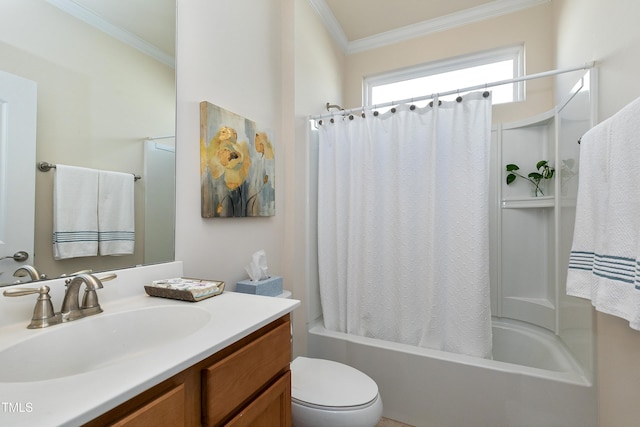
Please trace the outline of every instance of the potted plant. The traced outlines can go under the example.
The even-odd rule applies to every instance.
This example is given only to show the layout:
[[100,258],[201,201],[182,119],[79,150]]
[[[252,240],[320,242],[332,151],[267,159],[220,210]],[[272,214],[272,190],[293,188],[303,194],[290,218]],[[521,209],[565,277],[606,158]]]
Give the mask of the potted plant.
[[547,160],[540,160],[536,165],[536,171],[530,172],[526,177],[517,172],[520,169],[518,165],[514,164],[506,164],[506,170],[508,173],[506,177],[507,186],[512,183],[519,177],[525,179],[533,185],[532,192],[534,197],[540,196],[544,196],[543,188],[544,180],[552,179],[556,170],[549,165]]

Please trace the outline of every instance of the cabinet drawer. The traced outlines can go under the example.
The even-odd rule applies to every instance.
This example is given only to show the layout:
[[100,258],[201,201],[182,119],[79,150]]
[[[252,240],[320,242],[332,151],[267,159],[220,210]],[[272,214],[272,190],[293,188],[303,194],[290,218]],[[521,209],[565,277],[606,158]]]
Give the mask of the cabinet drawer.
[[250,427],[254,426],[271,427],[291,427],[291,376],[290,372],[286,372],[262,394],[247,406],[229,422],[224,427]]
[[202,375],[203,402],[204,420],[208,426],[216,425],[235,412],[244,404],[261,392],[269,382],[279,374],[289,369],[290,355],[290,322],[287,321],[228,356],[203,370]]
[[144,427],[153,426],[180,427],[185,425],[185,386],[181,384],[160,396],[124,418],[111,425],[114,427]]

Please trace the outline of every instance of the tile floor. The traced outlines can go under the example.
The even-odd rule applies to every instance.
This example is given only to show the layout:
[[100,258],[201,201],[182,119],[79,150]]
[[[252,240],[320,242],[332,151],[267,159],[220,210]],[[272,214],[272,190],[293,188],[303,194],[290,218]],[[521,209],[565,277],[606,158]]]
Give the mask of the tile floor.
[[402,423],[391,419],[385,418],[383,417],[378,423],[375,427],[414,427],[407,424]]

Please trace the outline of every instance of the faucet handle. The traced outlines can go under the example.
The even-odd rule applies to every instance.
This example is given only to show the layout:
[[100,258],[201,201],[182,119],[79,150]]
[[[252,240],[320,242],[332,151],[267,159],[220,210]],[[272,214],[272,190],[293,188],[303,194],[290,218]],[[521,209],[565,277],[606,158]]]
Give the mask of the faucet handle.
[[102,282],[108,281],[117,278],[117,274],[115,273],[111,273],[106,275],[98,277],[96,276],[97,279]]
[[18,288],[5,290],[2,295],[9,297],[23,296],[38,293],[39,295],[34,310],[31,322],[28,326],[29,329],[42,328],[62,322],[61,315],[55,313],[53,307],[49,293],[50,289],[48,286],[42,286],[39,288]]
[[14,288],[6,290],[3,293],[4,296],[9,297],[14,297],[28,295],[37,293],[41,293],[43,288],[47,288],[46,289],[47,294],[50,289],[48,286],[43,286],[39,288]]

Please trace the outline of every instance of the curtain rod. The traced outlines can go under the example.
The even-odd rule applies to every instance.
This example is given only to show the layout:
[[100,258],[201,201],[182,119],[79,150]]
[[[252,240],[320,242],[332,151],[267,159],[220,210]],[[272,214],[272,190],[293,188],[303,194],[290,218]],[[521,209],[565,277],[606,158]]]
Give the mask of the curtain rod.
[[[466,92],[513,83],[556,75],[574,71],[590,69],[595,66],[595,61],[591,61],[579,66],[553,70],[510,79],[468,87],[430,95],[388,102],[371,106],[362,106],[341,111],[337,114],[346,116],[353,112],[370,110],[376,108],[382,108],[407,103],[430,99],[437,97],[451,95],[462,92]],[[335,112],[310,117],[310,121],[335,116]]]

